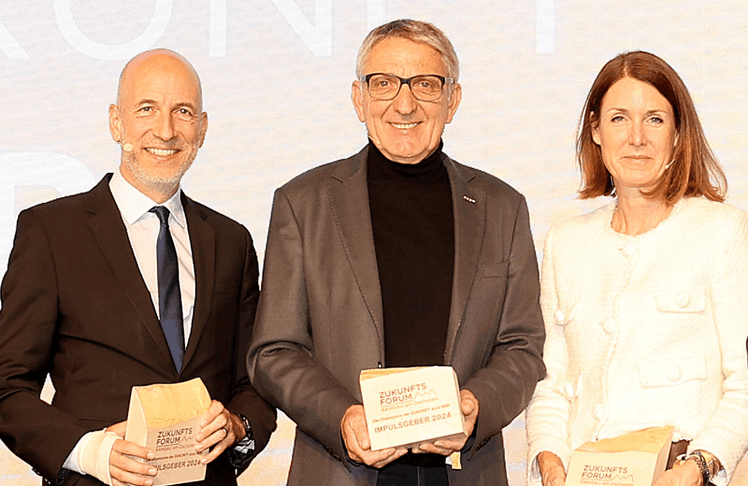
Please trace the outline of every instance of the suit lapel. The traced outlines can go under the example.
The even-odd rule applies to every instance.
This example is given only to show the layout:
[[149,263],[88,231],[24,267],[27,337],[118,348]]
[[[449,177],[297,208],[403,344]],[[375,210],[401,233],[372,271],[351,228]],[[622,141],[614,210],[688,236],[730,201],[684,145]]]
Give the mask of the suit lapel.
[[328,192],[330,198],[333,218],[338,229],[341,240],[356,281],[378,332],[382,357],[384,352],[384,336],[382,298],[372,229],[368,194],[366,160],[367,149],[365,147],[361,152],[339,165],[333,175],[334,181]]
[[215,234],[213,228],[205,221],[206,215],[194,202],[183,194],[182,200],[186,216],[192,249],[196,291],[192,324],[192,328],[185,353],[183,369],[195,353],[200,336],[206,327],[211,309],[215,274]]
[[446,343],[446,364],[450,363],[457,333],[461,325],[470,292],[477,272],[480,253],[484,234],[486,215],[485,192],[469,184],[475,175],[467,168],[457,164],[444,155],[452,192],[455,233],[455,260],[453,274],[453,286],[448,331]]
[[170,366],[170,371],[174,370],[173,361],[150,296],[144,281],[137,265],[121,215],[107,186],[111,177],[107,176],[91,191],[92,203],[87,211],[93,214],[88,224],[100,248],[116,279],[122,288],[125,295],[132,305],[141,321],[145,326],[163,356],[163,363]]

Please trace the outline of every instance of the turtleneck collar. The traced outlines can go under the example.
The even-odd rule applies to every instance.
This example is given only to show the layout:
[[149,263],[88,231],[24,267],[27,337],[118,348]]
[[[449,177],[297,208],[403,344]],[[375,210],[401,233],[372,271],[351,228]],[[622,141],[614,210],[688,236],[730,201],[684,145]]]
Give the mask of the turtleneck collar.
[[423,160],[416,164],[407,164],[395,162],[388,159],[381,153],[371,140],[369,140],[368,148],[368,172],[370,177],[381,179],[401,178],[403,177],[428,180],[438,179],[446,169],[441,160],[443,143],[440,139],[439,145],[435,151]]

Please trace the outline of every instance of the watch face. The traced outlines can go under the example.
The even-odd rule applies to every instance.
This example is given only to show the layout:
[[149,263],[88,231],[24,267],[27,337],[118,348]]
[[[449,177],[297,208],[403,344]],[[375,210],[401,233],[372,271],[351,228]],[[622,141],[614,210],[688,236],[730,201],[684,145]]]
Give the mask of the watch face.
[[244,416],[245,415],[239,414],[240,419],[241,418],[243,426],[245,430],[245,436],[251,437],[251,425],[248,419]]

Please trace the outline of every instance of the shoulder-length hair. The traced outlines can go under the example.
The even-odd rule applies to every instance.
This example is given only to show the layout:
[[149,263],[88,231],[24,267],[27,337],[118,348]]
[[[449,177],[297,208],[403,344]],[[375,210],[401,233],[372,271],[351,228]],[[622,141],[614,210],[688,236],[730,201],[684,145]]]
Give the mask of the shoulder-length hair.
[[664,197],[668,204],[673,204],[685,196],[704,196],[713,201],[724,201],[727,188],[726,178],[706,139],[692,100],[686,86],[673,68],[656,55],[642,51],[634,51],[620,54],[605,64],[595,80],[589,92],[580,119],[576,147],[576,155],[582,175],[582,183],[578,195],[583,199],[614,194],[615,188],[610,175],[603,162],[601,148],[593,141],[592,130],[600,123],[600,111],[603,98],[612,85],[622,78],[629,77],[652,85],[670,104],[674,112],[677,140],[672,156],[672,164],[647,196],[654,198]]

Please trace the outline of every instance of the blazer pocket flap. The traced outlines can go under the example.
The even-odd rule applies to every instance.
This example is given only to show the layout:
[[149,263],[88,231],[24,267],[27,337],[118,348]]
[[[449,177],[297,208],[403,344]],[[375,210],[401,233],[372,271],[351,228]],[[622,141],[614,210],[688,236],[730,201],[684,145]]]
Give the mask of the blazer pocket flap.
[[705,380],[707,377],[706,366],[703,360],[697,359],[681,359],[667,361],[643,363],[639,364],[639,373],[640,383],[645,387],[653,387],[674,386],[692,380]]
[[706,298],[704,289],[700,288],[686,289],[660,291],[655,294],[655,300],[656,308],[662,312],[685,313],[694,313],[704,311]]
[[121,419],[102,418],[90,417],[78,417],[79,423],[90,430],[96,430],[108,427],[111,425],[121,421]]
[[509,261],[504,261],[497,263],[480,263],[478,271],[480,277],[487,278],[506,278],[508,273]]

